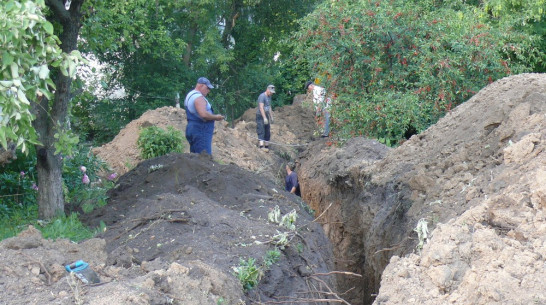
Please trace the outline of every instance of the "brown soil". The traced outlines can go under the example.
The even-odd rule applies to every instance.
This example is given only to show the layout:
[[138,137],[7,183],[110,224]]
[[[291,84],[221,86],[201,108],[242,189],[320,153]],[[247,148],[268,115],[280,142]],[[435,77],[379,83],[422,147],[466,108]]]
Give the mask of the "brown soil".
[[[300,102],[275,110],[271,152],[265,154],[256,147],[254,110],[250,109],[232,129],[227,123],[217,125],[213,146],[213,156],[190,154],[170,155],[141,162],[136,144],[139,128],[146,125],[173,126],[183,131],[185,126],[184,110],[168,107],[150,111],[129,125],[110,143],[94,151],[122,174],[106,208],[84,216],[87,224],[96,225],[102,220],[108,228],[96,238],[78,245],[64,240],[44,240],[33,227],[12,239],[0,241],[0,304],[344,304],[445,304],[546,304],[546,169],[544,118],[546,114],[546,75],[525,74],[499,80],[487,87],[423,133],[415,136],[394,150],[372,140],[357,138],[335,148],[325,139],[315,139],[316,127],[312,111]],[[245,293],[233,270],[242,259],[255,258],[259,265],[267,252],[273,249],[272,238],[280,232],[288,232],[292,239],[281,252],[280,260],[268,269],[257,287]],[[93,286],[71,279],[62,266],[78,259],[86,260],[101,277],[102,284]],[[284,162],[296,160],[304,200],[283,191]],[[277,204],[283,214],[297,210],[297,234],[268,220],[268,214]],[[415,229],[420,219],[427,220],[429,232],[422,249],[415,248],[419,241]],[[316,212],[311,216],[304,201]]]
[[[319,213],[324,212],[324,230],[333,242],[337,269],[360,273],[365,276],[359,279],[338,277],[339,287],[356,287],[347,298],[353,304],[370,304],[379,290],[375,303],[383,304],[546,304],[546,231],[545,198],[546,130],[544,126],[546,111],[546,74],[524,74],[500,80],[488,86],[427,130],[385,154],[378,143],[372,141],[352,140],[345,147],[325,149],[315,146],[300,156],[302,165],[299,169],[304,200]],[[429,229],[428,242],[420,253],[417,248],[418,234],[413,230],[420,219],[427,220]]]

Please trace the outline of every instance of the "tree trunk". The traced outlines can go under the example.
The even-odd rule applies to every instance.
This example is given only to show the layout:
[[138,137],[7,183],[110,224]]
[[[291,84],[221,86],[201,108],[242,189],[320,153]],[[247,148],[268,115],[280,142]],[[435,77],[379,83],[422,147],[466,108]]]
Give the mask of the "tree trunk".
[[230,46],[231,42],[231,34],[236,24],[237,19],[240,17],[240,12],[242,8],[243,4],[241,0],[233,0],[230,7],[229,18],[224,18],[225,25],[224,30],[222,34],[222,44],[227,50]]
[[183,59],[185,66],[189,68],[190,67],[190,63],[194,39],[196,39],[196,35],[197,33],[198,27],[196,23],[192,23],[188,37],[187,42],[186,48]]
[[[33,109],[36,118],[33,124],[39,136],[39,141],[44,145],[36,147],[37,155],[37,177],[39,185],[38,197],[39,213],[39,219],[51,219],[60,215],[64,215],[64,202],[62,172],[62,160],[60,155],[55,155],[54,145],[56,129],[64,127],[68,115],[67,110],[70,97],[71,78],[63,75],[55,68],[55,96],[51,108],[48,100],[44,98],[39,98]],[[62,24],[62,32],[59,37],[61,41],[61,48],[65,53],[69,53],[77,48],[77,40],[81,24],[81,6],[85,0],[72,0],[69,9],[66,9],[64,0],[46,0],[46,4],[53,13],[52,18]]]
[[42,148],[45,154],[45,158],[41,162],[38,158],[37,168],[37,172],[39,184],[38,198],[39,208],[39,219],[50,219],[59,216],[64,215],[64,197],[62,185],[63,185],[62,174],[62,162],[58,156],[53,155],[53,150],[46,152],[46,150]]

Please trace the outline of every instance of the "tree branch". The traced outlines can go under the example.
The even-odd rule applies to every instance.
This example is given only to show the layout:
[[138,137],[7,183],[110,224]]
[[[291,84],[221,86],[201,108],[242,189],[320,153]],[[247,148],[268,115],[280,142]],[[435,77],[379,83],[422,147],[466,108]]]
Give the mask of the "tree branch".
[[70,15],[68,11],[66,9],[64,5],[62,0],[46,0],[46,5],[52,10],[53,10],[55,16],[58,17],[61,23],[65,23],[70,21]]

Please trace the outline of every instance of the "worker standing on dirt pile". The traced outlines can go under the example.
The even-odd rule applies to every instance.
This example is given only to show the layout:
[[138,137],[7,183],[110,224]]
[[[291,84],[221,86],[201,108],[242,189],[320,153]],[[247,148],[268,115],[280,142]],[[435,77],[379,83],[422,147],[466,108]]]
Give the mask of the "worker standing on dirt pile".
[[214,114],[214,110],[209,102],[206,98],[207,95],[214,87],[208,79],[204,77],[200,77],[197,81],[196,87],[191,91],[187,95],[184,102],[188,124],[187,125],[185,135],[190,145],[190,152],[195,153],[200,153],[204,151],[211,155],[212,153],[212,140],[214,129],[214,122],[223,120],[224,116],[218,114]]
[[301,197],[300,187],[299,184],[297,174],[294,170],[295,170],[295,164],[294,162],[290,162],[286,165],[286,169],[287,175],[285,179],[285,190],[296,195]]
[[275,92],[275,85],[268,85],[265,92],[261,93],[258,98],[258,106],[256,116],[257,129],[257,133],[259,141],[259,148],[265,152],[269,152],[270,130],[270,126],[273,122],[272,110],[271,107],[271,97]]
[[311,81],[306,83],[305,88],[308,93],[313,93],[313,101],[315,108],[317,117],[323,117],[324,121],[323,129],[321,137],[328,137],[330,132],[329,128],[330,122],[330,109],[331,99],[326,97],[326,90],[322,87],[315,84]]

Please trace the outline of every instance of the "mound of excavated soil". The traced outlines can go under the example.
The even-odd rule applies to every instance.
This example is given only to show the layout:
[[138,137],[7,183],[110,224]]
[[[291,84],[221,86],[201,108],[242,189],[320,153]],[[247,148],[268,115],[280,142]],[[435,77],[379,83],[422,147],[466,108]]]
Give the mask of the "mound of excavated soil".
[[[236,124],[232,129],[229,122],[217,122],[213,138],[212,153],[215,161],[225,164],[235,164],[242,168],[255,172],[261,173],[269,178],[276,178],[283,177],[284,173],[283,163],[295,159],[299,153],[314,140],[314,134],[317,129],[313,110],[300,102],[293,105],[281,107],[274,110],[274,122],[271,126],[271,150],[268,154],[259,150],[256,129],[255,117],[256,109],[249,109]],[[142,161],[137,143],[139,132],[141,128],[154,125],[165,129],[170,125],[184,134],[187,123],[185,110],[172,107],[165,107],[148,111],[138,119],[130,123],[110,142],[92,151],[110,165],[120,174],[125,173]],[[185,152],[189,152],[189,144],[184,140]],[[301,95],[296,98],[301,101],[306,95]]]
[[[107,229],[94,239],[79,245],[64,241],[55,242],[43,240],[37,230],[26,231],[17,237],[0,242],[0,255],[4,258],[0,265],[0,285],[5,288],[2,296],[9,297],[11,304],[72,304],[79,301],[90,304],[251,304],[292,300],[302,302],[316,298],[335,299],[336,284],[333,276],[327,274],[332,268],[330,244],[322,230],[299,197],[279,189],[274,182],[232,164],[224,165],[216,163],[206,154],[173,154],[145,161],[119,179],[117,186],[109,192],[109,202],[106,207],[82,216],[84,221],[95,228],[103,221]],[[255,267],[262,266],[267,253],[279,248],[278,261],[268,268],[261,267],[264,278],[257,287],[244,294],[242,284],[235,276],[234,268],[241,266],[241,260],[255,259]],[[63,265],[81,259],[86,260],[100,276],[103,285],[82,287],[77,281],[79,292],[74,291]],[[276,206],[280,210],[279,218],[293,211],[297,214],[294,230],[267,219]],[[287,244],[279,244],[278,240],[284,234]]]
[[[376,304],[546,304],[546,276],[546,185],[546,128],[546,74],[524,74],[503,79],[489,85],[464,104],[455,109],[436,124],[375,161],[362,157],[354,152],[376,150],[377,143],[364,144],[353,139],[343,148],[312,147],[301,155],[300,177],[303,197],[318,213],[324,212],[325,231],[333,242],[337,268],[364,274],[363,278],[339,278],[340,288],[357,287],[346,299],[353,304],[370,304],[378,292]],[[420,218],[427,221],[429,232],[427,242],[420,253],[416,248],[419,238],[415,229]],[[344,165],[340,160],[352,159],[356,161]]]
[[[424,132],[413,137],[398,148],[390,149],[376,141],[360,138],[351,139],[342,147],[331,147],[326,140],[313,141],[316,128],[312,111],[296,103],[276,110],[272,141],[276,143],[269,155],[256,149],[254,112],[250,109],[233,128],[218,123],[213,145],[213,156],[190,154],[169,155],[141,162],[135,145],[139,127],[148,125],[171,126],[184,130],[183,110],[167,107],[149,112],[130,124],[112,142],[95,151],[123,174],[110,194],[109,205],[84,217],[87,224],[96,225],[102,220],[108,228],[99,237],[80,244],[42,239],[37,230],[31,228],[17,237],[0,242],[0,301],[12,304],[312,304],[320,303],[387,304],[546,304],[546,149],[546,75],[524,74],[503,79],[491,84]],[[256,288],[245,294],[232,269],[251,257],[259,266],[281,232],[291,240],[281,252],[279,261],[270,267]],[[83,286],[69,277],[62,266],[78,259],[86,259],[101,277],[103,285]],[[297,160],[303,198],[315,211],[313,217],[299,198],[282,191],[283,162]],[[269,213],[277,205],[283,215],[293,210],[297,211],[296,233],[268,220]],[[429,231],[420,250],[416,247],[420,241],[415,229],[420,219],[426,221]]]

